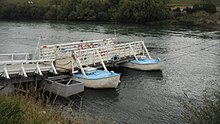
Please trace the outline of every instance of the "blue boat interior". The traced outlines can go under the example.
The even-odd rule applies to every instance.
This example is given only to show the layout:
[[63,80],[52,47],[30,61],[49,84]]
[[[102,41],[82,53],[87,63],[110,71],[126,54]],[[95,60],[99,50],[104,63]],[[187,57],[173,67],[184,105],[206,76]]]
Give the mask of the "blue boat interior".
[[153,59],[145,58],[138,58],[138,62],[136,59],[134,59],[129,62],[136,64],[156,64],[160,62],[160,58]]
[[87,72],[87,77],[85,77],[82,73],[78,73],[72,75],[79,78],[81,78],[91,80],[103,79],[112,77],[120,75],[121,74],[116,73],[113,71],[106,71],[97,69],[97,70],[92,73],[90,73],[88,74]]

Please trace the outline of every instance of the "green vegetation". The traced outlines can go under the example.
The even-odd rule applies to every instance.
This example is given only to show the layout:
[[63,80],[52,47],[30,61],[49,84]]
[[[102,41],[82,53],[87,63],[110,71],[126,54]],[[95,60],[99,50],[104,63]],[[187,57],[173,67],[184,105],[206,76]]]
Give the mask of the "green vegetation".
[[44,0],[34,0],[30,1],[26,0],[4,0],[0,2],[0,19],[47,19],[56,20],[79,21],[113,21],[126,22],[145,23],[149,21],[157,21],[166,19],[170,17],[170,12],[167,6],[170,0],[113,0],[115,1],[109,0]]
[[[115,22],[144,23],[158,21],[162,21],[168,19],[173,19],[173,22],[177,21],[192,25],[213,24],[219,24],[219,17],[208,14],[200,14],[204,16],[199,16],[200,20],[196,19],[195,13],[200,13],[200,11],[204,11],[208,13],[215,13],[218,8],[216,5],[220,5],[220,0],[188,0],[184,1],[180,0],[112,0],[50,0],[2,0],[0,3],[0,19],[27,19],[34,20],[39,19],[53,20],[76,21],[102,21]],[[175,11],[169,11],[173,9]]]
[[71,108],[72,104],[70,102],[67,107],[68,109],[58,107],[53,105],[57,97],[53,98],[50,94],[45,93],[45,91],[43,87],[37,89],[36,91],[35,87],[32,82],[16,85],[17,89],[16,93],[10,94],[0,94],[0,124],[62,124],[73,123],[81,124],[85,122],[86,122],[84,116],[81,112],[74,112]]
[[199,4],[203,4],[209,2],[207,3],[211,3],[215,5],[220,5],[220,1],[218,0],[171,0],[171,4],[182,5],[190,5]]
[[5,96],[0,96],[0,123],[3,124],[32,124],[37,123],[41,124],[52,123],[67,123],[65,119],[62,117],[60,113],[55,111],[49,110],[46,106],[42,106],[42,103],[33,99],[29,97],[22,96],[16,95],[15,96],[9,95],[3,95]]
[[198,12],[190,14],[184,14],[178,17],[176,17],[176,20],[179,22],[183,23],[187,25],[195,25],[199,26],[204,25],[214,25],[218,24],[219,26],[220,22],[220,17],[219,17],[216,15],[211,14],[203,11],[199,11],[201,12]]

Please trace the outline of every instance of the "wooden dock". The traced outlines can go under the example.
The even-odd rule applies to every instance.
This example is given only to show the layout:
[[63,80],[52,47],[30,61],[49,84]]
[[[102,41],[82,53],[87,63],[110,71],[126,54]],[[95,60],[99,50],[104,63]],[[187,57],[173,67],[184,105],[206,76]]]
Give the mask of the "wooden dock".
[[[28,77],[29,72],[30,73],[35,73],[41,75],[43,75],[43,72],[52,72],[56,74],[57,74],[57,72],[53,63],[54,63],[55,60],[50,59],[44,60],[28,60],[28,53],[12,53],[10,54],[0,54],[0,59],[3,55],[5,57],[6,55],[9,59],[10,60],[5,59],[0,61],[0,75],[5,78],[10,79],[10,76],[23,75],[21,76]],[[14,59],[19,57],[16,56],[21,56],[24,55],[25,57],[21,59]]]
[[[127,61],[134,58],[137,59],[136,55],[145,55],[145,54],[150,58],[151,58],[147,49],[143,41],[138,41],[126,43],[117,44],[111,39],[107,39],[109,40],[103,39],[105,40],[99,40],[97,43],[96,41],[92,42],[84,42],[83,45],[86,46],[94,46],[91,48],[81,48],[82,43],[80,44],[76,44],[72,43],[73,46],[70,48],[69,44],[61,44],[51,45],[46,47],[42,46],[40,50],[40,58],[43,59],[55,59],[56,61],[55,66],[57,70],[62,72],[65,71],[72,71],[72,73],[77,73],[80,68],[83,73],[82,67],[91,66],[98,68],[99,67],[103,67],[106,71],[106,66],[111,65],[119,64]],[[94,43],[97,45],[90,45]],[[105,42],[104,44],[102,43]]]
[[[43,76],[44,72],[58,74],[58,70],[62,75],[62,72],[69,72],[73,74],[78,72],[82,73],[86,78],[87,76],[84,69],[89,66],[97,68],[103,68],[107,73],[108,71],[106,66],[114,66],[118,64],[126,62],[132,59],[139,61],[137,56],[141,55],[148,56],[151,60],[151,57],[143,41],[137,41],[125,43],[118,44],[114,38],[110,38],[106,39],[87,41],[81,41],[77,42],[60,44],[46,45],[39,47],[39,60],[32,60],[31,54],[27,53],[18,53],[0,54],[0,74],[1,78],[6,78],[8,84],[12,83],[12,84],[16,83],[16,77],[20,78],[20,80],[25,81],[35,81],[37,86],[38,80],[45,81],[48,83],[44,83],[48,91],[55,93],[64,97],[79,93],[84,91],[84,83],[80,82],[73,81],[72,74],[67,82],[62,80],[66,78],[62,76],[53,77]],[[5,84],[4,80],[2,84]],[[40,77],[40,78],[35,77],[37,76]]]

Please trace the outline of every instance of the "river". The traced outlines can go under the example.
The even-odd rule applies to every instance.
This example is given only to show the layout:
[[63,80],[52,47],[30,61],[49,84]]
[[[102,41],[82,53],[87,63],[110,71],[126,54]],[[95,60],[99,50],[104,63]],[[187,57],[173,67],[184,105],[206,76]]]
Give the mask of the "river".
[[[85,89],[85,92],[68,98],[74,102],[71,107],[75,109],[79,106],[81,100],[81,109],[89,122],[100,119],[110,123],[135,124],[159,123],[170,124],[185,123],[182,114],[184,110],[180,101],[185,97],[184,92],[190,98],[200,101],[204,94],[204,90],[211,92],[215,92],[218,88],[220,81],[220,26],[196,27],[192,26],[164,24],[144,25],[122,24],[116,24],[97,22],[60,22],[38,21],[25,22],[19,21],[0,21],[0,53],[15,52],[26,52],[35,53],[37,46],[40,45],[71,42],[83,40],[100,39],[112,37],[116,35],[119,42],[123,42],[139,40],[143,40],[150,51],[152,57],[160,57],[163,62],[163,70],[150,72],[139,71],[123,68],[113,69],[122,74],[120,87],[116,90],[108,89],[103,90]],[[62,106],[68,105],[68,100],[60,98],[55,103]],[[39,37],[43,37],[40,43]]]

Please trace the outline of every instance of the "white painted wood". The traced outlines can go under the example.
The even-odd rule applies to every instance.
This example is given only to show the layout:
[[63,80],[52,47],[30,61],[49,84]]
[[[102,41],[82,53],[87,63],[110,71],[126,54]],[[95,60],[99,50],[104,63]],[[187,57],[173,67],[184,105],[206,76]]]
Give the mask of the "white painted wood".
[[145,45],[143,41],[142,40],[142,44],[144,48],[144,49],[147,54],[150,60],[151,59],[152,59]]
[[52,68],[51,72],[55,72],[53,73],[58,74],[53,63],[53,61],[51,61],[51,70]]
[[136,56],[136,54],[134,50],[131,45],[130,43],[129,46],[136,60],[139,62],[139,61]]
[[117,76],[106,78],[94,80],[90,80],[82,78],[80,78],[73,76],[73,80],[83,83],[84,83],[85,87],[98,89],[109,88],[117,88],[117,87],[120,82],[120,75],[117,75]]
[[[53,64],[54,60],[14,60],[12,61],[0,61],[0,75],[1,75],[9,79],[11,74],[23,75],[23,76],[27,77],[27,73],[32,73],[34,72],[40,75],[44,75],[41,73],[47,71],[54,72],[56,75],[57,73],[55,66]],[[7,65],[7,69],[6,67]]]
[[37,62],[36,67],[36,72],[34,72],[42,76],[43,75],[39,66],[39,62]]
[[27,75],[25,70],[23,66],[23,63],[21,63],[21,71],[20,75],[24,75],[24,77],[27,77]]
[[39,53],[40,59],[54,59],[56,55],[55,51],[54,51],[56,47],[59,47],[62,51],[62,49],[66,51],[66,53],[71,53],[73,51],[77,50],[93,48],[107,45],[114,44],[115,40],[114,38],[106,38],[108,39],[93,40],[89,41],[77,42],[67,43],[61,44],[45,45],[40,47]]
[[104,69],[104,70],[108,72],[108,71],[105,65],[99,52],[97,48],[96,51],[98,55],[102,65]]
[[6,63],[4,66],[4,77],[5,75],[7,79],[10,79],[6,66]]
[[74,56],[76,57],[73,57],[77,60],[75,60],[80,68],[82,73],[86,78],[87,76],[85,72],[79,59],[78,59],[79,58],[74,55],[76,54],[74,52],[73,55]]
[[[30,53],[2,53],[4,54],[0,54],[0,57],[6,57],[11,59],[6,60],[8,61],[12,61],[15,59],[13,58],[20,57],[24,58],[19,60],[28,60],[28,58],[30,55]],[[4,60],[0,60],[1,61],[6,61],[5,59]]]

